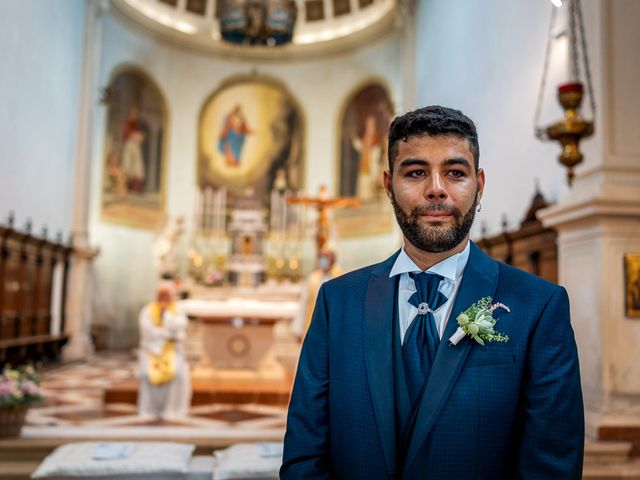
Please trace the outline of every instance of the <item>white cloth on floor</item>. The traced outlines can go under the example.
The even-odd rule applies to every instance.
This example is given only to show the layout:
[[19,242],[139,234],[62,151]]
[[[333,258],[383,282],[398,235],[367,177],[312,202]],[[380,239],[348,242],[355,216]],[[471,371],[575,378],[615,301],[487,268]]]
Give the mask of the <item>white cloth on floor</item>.
[[[282,461],[282,444],[276,445],[271,443],[267,448],[264,444],[246,443],[241,443],[213,453],[217,461],[214,467],[213,476],[213,480],[246,480],[250,479],[269,480],[277,480],[279,477],[279,471]],[[275,450],[279,452],[279,455],[274,455]]]
[[[143,308],[139,317],[140,339],[139,365],[140,377],[139,381],[138,408],[139,414],[143,416],[164,417],[182,417],[188,414],[192,393],[188,363],[186,359],[184,346],[186,339],[188,322],[186,316],[179,309],[174,313],[168,310],[164,310],[162,326],[155,326],[150,313],[151,304]],[[172,381],[159,385],[151,384],[149,380],[149,356],[161,354],[165,341],[169,339],[175,340],[176,366],[175,377]]]
[[108,442],[106,443],[100,443],[95,447],[94,452],[91,458],[95,460],[110,460],[128,458],[133,451],[134,445],[130,443],[119,443]]
[[[108,460],[92,458],[99,442],[74,442],[57,447],[39,466],[33,474],[32,478],[60,479],[65,478],[87,478],[94,479],[103,478],[118,479],[129,478],[157,480],[161,478],[181,479],[188,478],[194,445],[165,442],[125,442],[132,447],[130,455],[126,458],[120,458]],[[120,442],[113,442],[114,446],[119,446]]]

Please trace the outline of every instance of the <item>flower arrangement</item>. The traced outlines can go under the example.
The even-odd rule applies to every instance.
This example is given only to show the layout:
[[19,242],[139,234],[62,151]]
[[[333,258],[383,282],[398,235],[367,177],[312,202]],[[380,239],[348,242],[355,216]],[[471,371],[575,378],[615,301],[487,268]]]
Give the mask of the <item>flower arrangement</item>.
[[485,342],[507,342],[510,338],[493,329],[497,321],[491,316],[496,309],[501,308],[509,312],[510,310],[507,306],[501,303],[492,304],[492,297],[483,297],[466,310],[457,316],[458,328],[449,340],[450,344],[455,345],[467,335],[480,345],[485,345]]
[[40,380],[32,366],[23,366],[13,369],[7,365],[4,368],[0,377],[0,407],[25,407],[41,401],[42,397],[40,393],[39,384]]

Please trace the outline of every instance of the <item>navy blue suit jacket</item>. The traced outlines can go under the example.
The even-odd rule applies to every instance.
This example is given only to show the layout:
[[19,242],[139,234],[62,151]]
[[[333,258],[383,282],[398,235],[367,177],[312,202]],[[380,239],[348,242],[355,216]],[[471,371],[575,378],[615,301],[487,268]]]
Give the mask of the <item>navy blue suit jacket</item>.
[[[396,281],[388,276],[398,253],[382,263],[357,270],[324,284],[319,293],[314,314],[303,346],[289,409],[281,479],[326,479],[370,480],[396,478],[415,479],[581,479],[584,442],[584,420],[577,351],[570,321],[568,296],[563,288],[492,259],[472,244],[469,258],[459,290],[416,415],[414,428],[402,466],[397,460],[395,436],[392,326]],[[512,311],[496,310],[497,330],[509,336],[509,342],[481,345],[466,337],[456,346],[448,346],[448,340],[457,328],[456,316],[485,295],[508,306]]]

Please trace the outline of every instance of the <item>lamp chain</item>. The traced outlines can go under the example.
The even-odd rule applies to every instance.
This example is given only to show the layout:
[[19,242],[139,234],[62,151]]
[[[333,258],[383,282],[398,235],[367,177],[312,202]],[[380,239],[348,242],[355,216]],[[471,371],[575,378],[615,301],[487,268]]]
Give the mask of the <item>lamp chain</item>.
[[[584,72],[587,94],[589,97],[589,104],[593,118],[595,118],[596,107],[589,61],[587,47],[582,9],[580,0],[570,0],[569,5],[569,20],[571,51],[571,64],[572,74],[575,81],[580,81],[580,50],[582,50],[582,58],[584,66]],[[553,30],[556,20],[556,9],[551,5],[551,16],[549,24],[543,69],[534,118],[534,131],[537,138],[544,141],[548,139],[546,128],[540,126],[540,119],[544,95],[546,88],[550,58],[551,46],[553,42]]]
[[541,140],[548,140],[546,129],[540,126],[540,118],[544,94],[546,87],[551,46],[553,38],[552,34],[555,23],[556,9],[551,4],[551,16],[549,24],[543,69],[538,96],[536,108],[534,116],[534,131],[537,138]]
[[593,89],[589,60],[587,52],[587,48],[584,24],[580,0],[572,0],[576,2],[576,10],[578,23],[578,27],[580,32],[582,53],[583,53],[583,58],[587,91],[590,98],[590,105],[592,113],[592,119],[595,119],[596,110],[595,99]]
[[579,8],[579,0],[570,0],[569,5],[570,38],[571,46],[570,55],[572,75],[573,76],[572,81],[579,82],[581,77],[580,73],[579,62],[578,37],[576,26],[577,12]]

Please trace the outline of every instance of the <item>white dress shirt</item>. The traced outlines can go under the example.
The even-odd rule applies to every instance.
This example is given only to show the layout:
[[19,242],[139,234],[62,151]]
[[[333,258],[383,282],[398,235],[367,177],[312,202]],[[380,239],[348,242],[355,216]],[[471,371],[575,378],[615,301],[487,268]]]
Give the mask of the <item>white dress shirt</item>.
[[[438,286],[438,290],[447,297],[447,301],[434,312],[434,317],[439,337],[442,338],[446,323],[451,313],[469,256],[471,242],[467,241],[467,245],[462,252],[453,255],[434,265],[426,271],[441,275],[443,279]],[[400,274],[398,290],[398,312],[401,344],[404,340],[405,334],[417,314],[417,308],[409,303],[409,299],[416,291],[415,283],[408,273],[418,273],[422,271],[407,254],[403,246],[390,272],[390,278]]]

